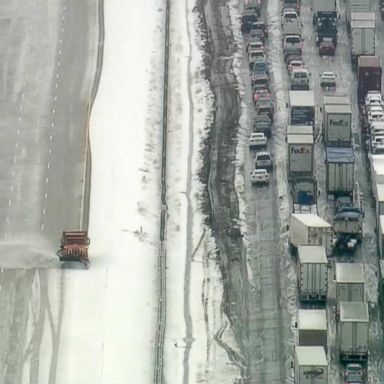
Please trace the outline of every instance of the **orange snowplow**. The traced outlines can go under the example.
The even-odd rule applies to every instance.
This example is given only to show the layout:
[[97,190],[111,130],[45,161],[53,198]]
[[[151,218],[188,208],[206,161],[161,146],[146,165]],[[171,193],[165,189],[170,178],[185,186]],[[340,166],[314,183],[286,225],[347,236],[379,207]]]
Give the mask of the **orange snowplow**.
[[80,262],[84,264],[86,268],[89,268],[88,247],[90,243],[90,240],[86,231],[63,231],[61,241],[61,246],[57,253],[59,257],[60,261],[67,262]]

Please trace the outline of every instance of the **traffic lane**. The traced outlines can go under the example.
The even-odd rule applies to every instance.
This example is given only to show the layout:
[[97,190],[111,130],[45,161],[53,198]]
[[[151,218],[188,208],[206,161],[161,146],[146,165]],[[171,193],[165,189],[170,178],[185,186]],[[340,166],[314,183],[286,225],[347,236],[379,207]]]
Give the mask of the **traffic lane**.
[[[341,9],[341,15],[338,34],[338,44],[335,58],[321,58],[315,50],[311,52],[311,47],[315,46],[314,41],[311,37],[309,51],[305,50],[305,55],[315,72],[314,77],[314,83],[317,105],[322,105],[322,98],[325,93],[321,88],[317,80],[319,73],[324,70],[331,70],[338,74],[336,93],[350,95],[353,114],[353,122],[352,127],[354,135],[355,165],[355,177],[364,195],[363,205],[365,214],[363,230],[364,234],[361,248],[353,258],[354,262],[365,262],[367,300],[376,303],[377,289],[377,278],[375,274],[377,267],[376,241],[374,233],[375,223],[375,215],[371,205],[370,184],[366,168],[365,154],[360,144],[360,130],[356,91],[356,75],[352,70],[350,63],[350,43],[344,20],[344,9]],[[379,361],[382,355],[379,346],[381,342],[380,319],[378,318],[376,306],[370,306],[370,341],[370,371],[374,382],[380,377]],[[325,192],[325,170],[323,159],[325,160],[325,153],[323,144],[317,144],[317,175],[319,184]],[[332,220],[332,209],[326,198],[327,194],[323,193],[320,198],[322,212],[328,220]],[[305,17],[310,12],[307,7],[304,12],[305,20],[304,25],[308,29],[309,18]],[[330,319],[333,328],[332,337],[334,338],[335,328],[334,319]],[[311,32],[307,30],[306,35]]]
[[48,145],[49,157],[45,174],[45,188],[44,192],[45,204],[41,212],[41,229],[49,239],[52,245],[58,247],[62,230],[68,229],[77,229],[81,226],[86,148],[86,142],[91,99],[91,92],[96,66],[98,39],[98,21],[97,16],[98,0],[81,1],[69,0],[62,3],[62,21],[60,29],[58,46],[55,63],[55,68],[51,90],[51,115],[50,122],[52,129],[52,136]]

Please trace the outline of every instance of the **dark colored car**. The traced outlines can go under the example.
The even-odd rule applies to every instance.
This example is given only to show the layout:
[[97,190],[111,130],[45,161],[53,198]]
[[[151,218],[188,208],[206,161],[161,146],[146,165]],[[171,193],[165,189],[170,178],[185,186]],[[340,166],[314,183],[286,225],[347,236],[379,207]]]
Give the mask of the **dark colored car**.
[[260,132],[264,133],[266,137],[271,137],[272,124],[272,120],[271,119],[268,115],[264,114],[260,114],[255,116],[253,131],[256,132]]
[[268,38],[268,30],[266,25],[262,20],[261,22],[260,20],[253,23],[252,24],[252,29],[259,29],[263,31],[265,37]]
[[249,9],[244,12],[241,18],[241,30],[243,34],[248,34],[252,27],[251,27],[254,22],[257,22],[259,15],[258,13],[251,9]]

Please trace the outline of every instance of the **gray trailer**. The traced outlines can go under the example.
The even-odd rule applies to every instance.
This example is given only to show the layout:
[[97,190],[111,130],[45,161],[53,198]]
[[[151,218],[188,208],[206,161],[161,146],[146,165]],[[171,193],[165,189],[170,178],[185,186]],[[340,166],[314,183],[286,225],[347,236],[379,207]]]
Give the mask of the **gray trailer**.
[[317,245],[300,245],[298,248],[298,272],[299,300],[305,302],[325,302],[327,298],[328,286],[328,262],[325,247]]
[[364,362],[368,360],[369,333],[369,323],[368,304],[364,302],[340,302],[340,320],[337,327],[337,338],[339,345],[339,357],[341,362]]
[[324,347],[320,346],[295,346],[295,384],[328,384],[328,363]]
[[354,155],[353,148],[349,147],[326,147],[326,186],[328,194],[334,194],[336,195],[349,193],[353,193],[354,187]]
[[324,141],[327,146],[350,146],[352,138],[352,111],[350,105],[345,105],[325,104],[323,111],[323,125]]
[[364,264],[360,263],[336,263],[335,271],[336,287],[336,310],[337,318],[339,317],[340,309],[340,302],[363,302],[365,297],[364,288]]
[[328,350],[327,345],[327,315],[325,309],[298,309],[298,320],[297,325],[299,337],[299,346],[323,346],[326,352]]

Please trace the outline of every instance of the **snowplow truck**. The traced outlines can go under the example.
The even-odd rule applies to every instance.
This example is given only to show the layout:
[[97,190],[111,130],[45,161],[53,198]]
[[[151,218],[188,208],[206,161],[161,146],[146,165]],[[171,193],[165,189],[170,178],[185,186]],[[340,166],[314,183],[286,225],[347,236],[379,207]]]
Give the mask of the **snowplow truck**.
[[90,240],[86,231],[63,231],[61,239],[61,246],[57,253],[59,257],[60,261],[67,262],[80,262],[84,264],[89,269],[88,247],[90,243]]

